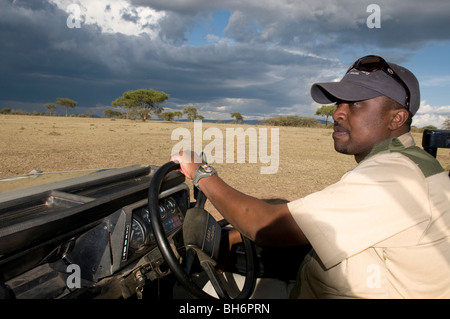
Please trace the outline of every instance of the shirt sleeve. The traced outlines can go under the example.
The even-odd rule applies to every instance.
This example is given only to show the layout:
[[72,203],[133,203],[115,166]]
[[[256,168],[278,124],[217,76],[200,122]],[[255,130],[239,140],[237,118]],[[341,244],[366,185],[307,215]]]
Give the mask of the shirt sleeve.
[[[292,215],[318,255],[325,267],[329,268],[339,263],[343,260],[418,224],[429,220],[431,216],[425,178],[418,167],[411,161],[399,153],[391,153],[374,156],[368,160],[360,163],[357,167],[345,174],[340,181],[320,191],[289,203],[288,206]],[[410,240],[417,243],[420,238],[411,238]]]

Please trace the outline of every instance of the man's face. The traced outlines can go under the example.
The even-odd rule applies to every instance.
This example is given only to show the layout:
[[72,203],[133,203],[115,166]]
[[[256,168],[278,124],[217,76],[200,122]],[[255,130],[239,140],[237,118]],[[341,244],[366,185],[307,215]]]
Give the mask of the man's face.
[[385,98],[382,96],[370,99],[356,102],[350,102],[342,101],[338,102],[337,108],[333,115],[335,126],[333,135],[335,150],[344,154],[354,155],[357,162],[359,162],[369,154],[375,144],[391,137],[391,131],[389,128],[389,123],[391,119],[391,114],[385,104]]

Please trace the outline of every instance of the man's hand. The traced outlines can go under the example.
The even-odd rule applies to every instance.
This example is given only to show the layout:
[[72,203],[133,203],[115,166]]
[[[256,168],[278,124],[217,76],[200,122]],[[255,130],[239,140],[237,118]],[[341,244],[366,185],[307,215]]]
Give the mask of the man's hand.
[[180,172],[190,179],[194,179],[193,178],[198,168],[203,162],[200,156],[198,156],[195,152],[189,151],[185,151],[187,152],[180,152],[179,154],[175,154],[171,156],[170,160],[176,162],[180,163]]

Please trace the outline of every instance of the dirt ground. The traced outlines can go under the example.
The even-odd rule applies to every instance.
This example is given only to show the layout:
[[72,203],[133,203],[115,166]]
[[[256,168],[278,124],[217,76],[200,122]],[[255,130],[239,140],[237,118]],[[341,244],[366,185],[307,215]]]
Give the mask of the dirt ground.
[[[246,125],[211,123],[202,123],[200,128],[193,123],[177,122],[117,120],[96,118],[0,115],[0,178],[25,174],[37,168],[44,172],[95,169],[127,166],[132,164],[151,165],[161,165],[169,160],[173,148],[181,142],[190,144],[193,148],[196,143],[216,151],[212,153],[217,158],[213,163],[220,176],[232,186],[245,193],[261,198],[278,198],[293,200],[319,190],[339,180],[342,175],[356,164],[352,156],[342,155],[334,151],[331,128],[316,128],[272,127],[257,125]],[[227,158],[226,144],[234,141],[228,137],[227,132],[238,132],[239,127],[249,134],[244,148],[239,149],[235,139],[233,159]],[[450,167],[449,150],[439,150],[438,158],[447,171]],[[258,151],[268,149],[266,158],[259,153],[252,158],[249,152],[256,142]],[[277,173],[261,174],[261,168],[273,166]],[[245,163],[238,163],[236,154],[243,151],[245,152]],[[221,137],[223,148],[221,155],[216,143],[221,139],[217,137]],[[421,134],[415,133],[416,144],[421,145]],[[276,163],[276,145],[278,145],[278,163]],[[267,136],[267,142],[258,140],[263,136]]]

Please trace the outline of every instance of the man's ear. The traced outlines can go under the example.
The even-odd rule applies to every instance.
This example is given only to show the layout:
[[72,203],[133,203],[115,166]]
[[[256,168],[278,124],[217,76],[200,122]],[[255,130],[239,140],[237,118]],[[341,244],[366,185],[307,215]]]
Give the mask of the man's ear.
[[389,127],[392,131],[396,130],[400,128],[408,121],[409,117],[409,111],[406,109],[400,108],[402,109],[395,109],[391,110],[392,117],[391,120]]

